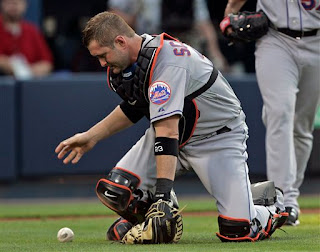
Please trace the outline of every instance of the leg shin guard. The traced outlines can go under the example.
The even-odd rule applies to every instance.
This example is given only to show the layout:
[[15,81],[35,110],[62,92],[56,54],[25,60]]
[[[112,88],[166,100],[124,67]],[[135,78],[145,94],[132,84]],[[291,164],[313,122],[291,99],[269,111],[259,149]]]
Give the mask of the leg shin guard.
[[126,170],[121,168],[116,167],[111,170],[107,177],[99,180],[96,187],[96,193],[101,202],[109,208],[116,212],[125,219],[133,224],[144,221],[144,216],[152,202],[149,202],[152,197],[145,197],[146,192],[137,189],[140,183],[140,179],[137,175]]
[[244,219],[238,219],[225,216],[221,215],[219,215],[218,219],[219,229],[220,233],[215,233],[222,242],[235,242],[250,241],[254,241],[259,239],[259,234],[255,235],[251,233],[251,226],[254,224],[249,221],[250,220]]

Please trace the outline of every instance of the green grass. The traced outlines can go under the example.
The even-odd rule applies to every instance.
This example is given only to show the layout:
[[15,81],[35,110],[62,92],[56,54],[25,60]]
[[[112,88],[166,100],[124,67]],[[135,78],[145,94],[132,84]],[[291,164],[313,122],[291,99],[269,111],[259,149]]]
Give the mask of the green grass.
[[[179,244],[157,245],[123,245],[114,242],[106,241],[105,236],[106,231],[116,217],[114,214],[101,217],[94,217],[94,215],[112,214],[98,201],[82,202],[40,204],[8,204],[0,206],[0,217],[4,218],[41,217],[36,220],[0,220],[0,252],[49,252],[53,251],[57,252],[68,251],[80,252],[119,251],[181,251],[185,252],[194,251],[305,251],[320,251],[320,212],[313,214],[306,211],[300,218],[301,224],[296,227],[284,227],[284,233],[280,230],[276,231],[270,240],[253,243],[223,243],[214,235],[218,230],[217,217],[203,216],[191,216],[186,214],[183,219],[184,223],[184,234]],[[212,210],[214,203],[205,199],[189,200],[180,200],[180,206],[188,205],[184,212]],[[64,226],[71,228],[75,234],[75,240],[70,243],[59,243],[56,237],[57,231]],[[319,197],[300,197],[301,207],[308,206],[319,209]],[[74,216],[70,218],[54,219],[49,217],[68,216]],[[85,216],[80,219],[76,216]]]

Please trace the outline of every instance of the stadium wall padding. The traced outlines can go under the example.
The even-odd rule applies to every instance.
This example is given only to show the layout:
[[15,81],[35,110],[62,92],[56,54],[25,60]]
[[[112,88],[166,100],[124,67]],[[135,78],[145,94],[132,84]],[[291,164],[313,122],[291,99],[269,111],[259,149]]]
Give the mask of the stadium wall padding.
[[[33,177],[59,175],[86,174],[104,174],[114,167],[118,161],[144,133],[150,123],[145,118],[132,127],[101,142],[91,151],[84,156],[78,164],[73,164],[64,165],[61,160],[58,160],[54,151],[59,142],[77,133],[85,131],[101,120],[119,104],[120,98],[107,87],[105,74],[89,73],[74,74],[55,75],[42,79],[16,82],[9,78],[0,78],[0,122],[1,130],[0,155],[1,167],[0,180],[9,180],[26,177]],[[265,130],[261,118],[262,100],[254,74],[238,77],[226,76],[238,97],[246,114],[246,121],[249,128],[248,151],[249,157],[248,162],[250,174],[266,176],[265,147]],[[320,169],[313,169],[316,174]]]
[[16,97],[16,92],[15,83],[14,79],[10,78],[2,77],[0,80],[0,180],[11,180],[15,179],[17,174],[16,170],[17,152],[16,134],[17,132],[16,125],[17,127],[16,106],[17,102]]

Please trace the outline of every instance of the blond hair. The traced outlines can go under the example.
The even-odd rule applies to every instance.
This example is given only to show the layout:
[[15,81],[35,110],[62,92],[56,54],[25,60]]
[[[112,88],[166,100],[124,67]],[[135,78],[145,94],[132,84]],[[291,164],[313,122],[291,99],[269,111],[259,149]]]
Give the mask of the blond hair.
[[114,41],[117,36],[121,35],[129,37],[133,37],[135,35],[135,31],[119,16],[113,13],[105,11],[96,15],[89,20],[86,25],[82,32],[83,36],[82,40],[84,45],[87,47],[92,40],[96,40],[101,46],[106,46],[112,48],[114,47]]

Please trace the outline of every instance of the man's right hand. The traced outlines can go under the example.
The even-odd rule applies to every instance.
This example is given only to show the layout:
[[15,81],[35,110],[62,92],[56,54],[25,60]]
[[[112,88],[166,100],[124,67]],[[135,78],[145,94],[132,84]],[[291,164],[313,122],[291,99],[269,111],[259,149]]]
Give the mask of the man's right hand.
[[78,162],[80,160],[84,153],[88,152],[90,150],[95,146],[97,142],[87,133],[89,132],[82,132],[84,133],[79,133],[63,141],[56,147],[55,152],[59,155],[57,156],[60,160],[61,159],[69,152],[67,156],[63,161],[64,164],[66,164],[70,162],[70,161],[74,164]]

